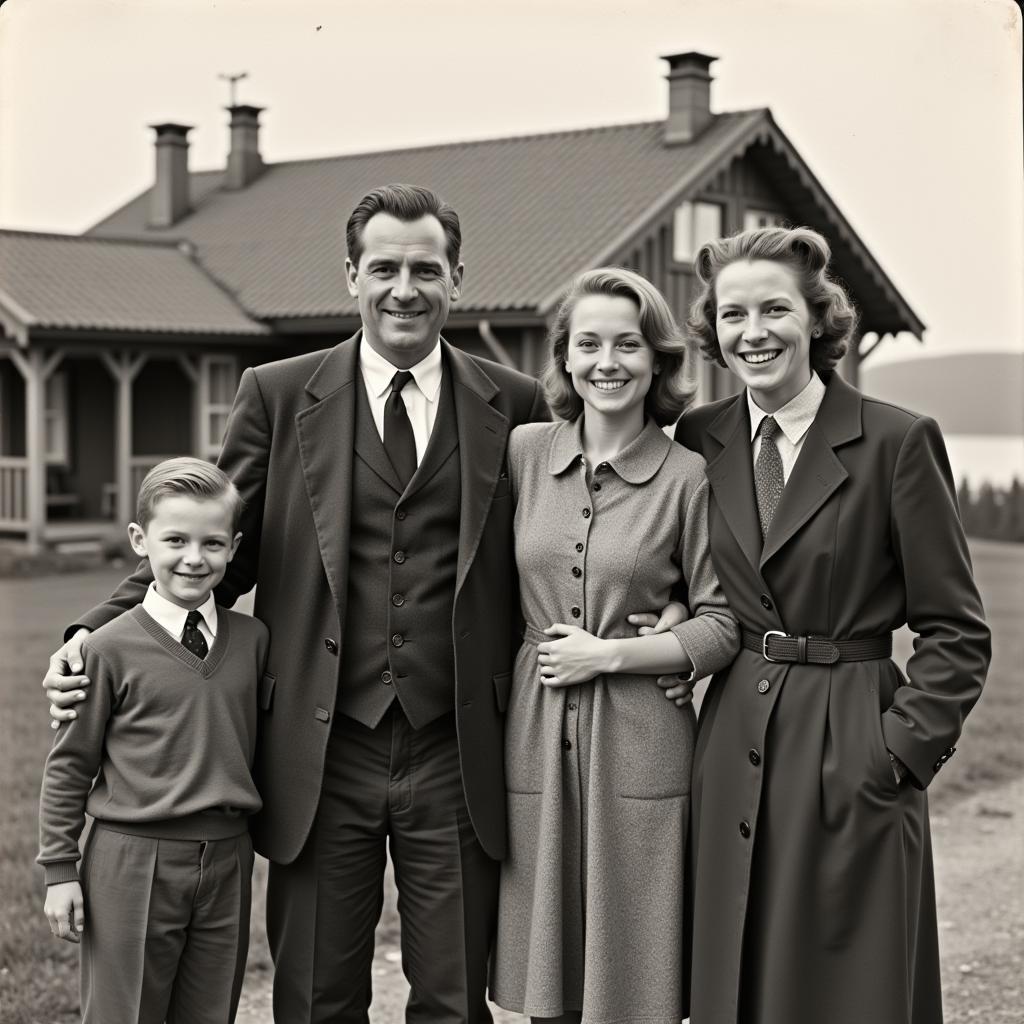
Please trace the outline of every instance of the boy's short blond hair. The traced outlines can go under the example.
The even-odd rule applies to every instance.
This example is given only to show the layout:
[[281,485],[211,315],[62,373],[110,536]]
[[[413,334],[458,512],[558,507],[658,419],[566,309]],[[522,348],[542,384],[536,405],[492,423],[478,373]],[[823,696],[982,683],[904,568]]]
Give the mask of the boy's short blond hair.
[[147,473],[140,487],[137,499],[136,522],[145,530],[153,517],[156,504],[165,497],[182,495],[199,500],[224,500],[228,508],[232,533],[236,530],[244,505],[241,495],[229,477],[214,464],[195,457],[179,457],[166,460],[158,464]]

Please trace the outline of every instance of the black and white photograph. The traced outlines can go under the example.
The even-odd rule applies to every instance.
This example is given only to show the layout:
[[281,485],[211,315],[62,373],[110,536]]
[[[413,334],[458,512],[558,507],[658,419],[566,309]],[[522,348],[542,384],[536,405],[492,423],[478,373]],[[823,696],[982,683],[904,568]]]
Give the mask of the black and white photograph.
[[1024,1024],[1024,28],[1014,0],[55,0],[0,0],[0,924],[1,1024]]

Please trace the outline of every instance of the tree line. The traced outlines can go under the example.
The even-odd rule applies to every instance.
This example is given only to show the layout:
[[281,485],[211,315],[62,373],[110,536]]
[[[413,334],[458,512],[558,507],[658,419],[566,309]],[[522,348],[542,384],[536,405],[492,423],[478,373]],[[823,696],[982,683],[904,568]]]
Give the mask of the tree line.
[[1024,488],[1015,476],[1008,488],[1000,487],[986,482],[972,489],[966,478],[962,480],[957,492],[961,517],[966,534],[971,537],[983,539],[1024,542]]

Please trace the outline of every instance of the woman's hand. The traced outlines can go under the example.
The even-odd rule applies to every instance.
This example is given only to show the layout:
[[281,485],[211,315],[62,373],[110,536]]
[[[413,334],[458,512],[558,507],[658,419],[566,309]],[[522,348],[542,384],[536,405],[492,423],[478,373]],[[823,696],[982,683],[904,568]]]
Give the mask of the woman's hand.
[[545,634],[556,638],[538,645],[538,660],[543,685],[551,687],[565,687],[589,681],[603,672],[609,671],[607,643],[577,626],[555,623],[544,630]]
[[675,702],[676,706],[681,707],[692,702],[693,697],[694,681],[685,676],[675,675],[657,677],[657,685],[662,688],[666,698]]
[[660,617],[653,613],[637,613],[628,615],[627,620],[633,625],[639,627],[637,631],[639,636],[658,634],[666,631],[686,621],[689,617],[689,612],[686,606],[679,602],[670,601],[661,612]]

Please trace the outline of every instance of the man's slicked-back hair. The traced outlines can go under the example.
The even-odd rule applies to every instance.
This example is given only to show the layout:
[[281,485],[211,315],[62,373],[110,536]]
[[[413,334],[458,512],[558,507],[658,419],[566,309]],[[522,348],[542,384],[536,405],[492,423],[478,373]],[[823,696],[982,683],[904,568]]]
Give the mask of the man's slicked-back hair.
[[362,239],[365,226],[374,215],[384,212],[403,222],[411,222],[426,216],[434,216],[440,223],[446,236],[446,254],[452,270],[458,266],[461,252],[461,228],[458,216],[454,209],[432,191],[420,186],[405,184],[389,184],[374,189],[361,199],[351,214],[346,227],[346,242],[349,258],[357,268],[363,251]]
[[224,500],[230,515],[232,533],[236,530],[244,504],[240,494],[232,481],[223,471],[213,464],[201,459],[192,457],[179,457],[166,460],[153,467],[143,480],[137,498],[136,521],[145,531],[153,517],[157,503],[164,498],[174,496],[184,496],[199,500]]

